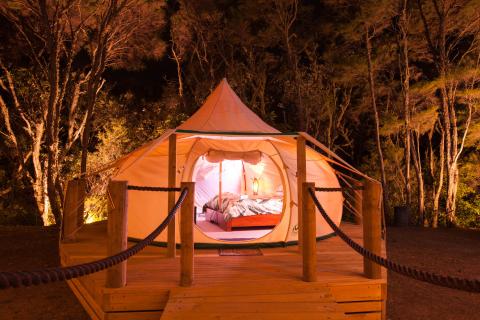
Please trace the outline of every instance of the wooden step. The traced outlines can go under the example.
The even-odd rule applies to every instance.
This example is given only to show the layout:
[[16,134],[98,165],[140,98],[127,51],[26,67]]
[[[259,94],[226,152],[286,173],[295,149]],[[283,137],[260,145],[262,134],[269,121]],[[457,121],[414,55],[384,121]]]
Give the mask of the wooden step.
[[230,320],[256,319],[263,320],[273,319],[278,320],[296,319],[303,320],[328,320],[347,319],[340,305],[336,303],[329,287],[324,284],[314,283],[308,283],[300,281],[275,281],[268,280],[244,283],[234,281],[228,285],[205,287],[174,288],[170,292],[169,299],[160,320],[197,320],[201,319]]

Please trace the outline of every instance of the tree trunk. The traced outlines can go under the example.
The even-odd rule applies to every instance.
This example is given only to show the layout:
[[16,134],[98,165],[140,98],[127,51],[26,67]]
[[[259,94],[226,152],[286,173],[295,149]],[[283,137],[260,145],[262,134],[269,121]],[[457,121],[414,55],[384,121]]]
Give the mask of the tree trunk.
[[[57,130],[54,129],[57,124],[58,115],[57,112],[58,108],[59,88],[59,57],[58,34],[49,30],[48,33],[48,49],[50,57],[49,62],[48,76],[49,82],[49,97],[47,110],[46,125],[47,130],[46,135],[47,159],[47,192],[53,216],[58,226],[61,224],[61,210],[58,201],[55,183],[58,172],[58,135],[56,135]],[[48,17],[44,23],[48,24],[49,22]]]
[[447,217],[447,226],[456,226],[456,197],[458,186],[458,177],[459,179],[458,168],[456,162],[448,166],[447,187],[446,211]]
[[[32,185],[35,202],[38,212],[39,217],[41,218],[44,216],[45,208],[45,200],[44,177],[44,171],[42,167],[41,158],[41,149],[42,139],[44,134],[45,128],[43,120],[36,124],[35,129],[35,135],[36,136],[32,137],[33,141],[32,154],[33,172]],[[43,221],[44,224],[47,221]]]
[[[404,144],[405,174],[405,191],[406,205],[411,206],[411,186],[410,182],[411,170],[411,143],[410,116],[411,114],[410,107],[409,84],[410,78],[408,44],[408,0],[403,0],[400,26],[401,38],[401,67],[403,63],[403,71],[402,88],[403,98],[405,127]],[[402,70],[400,70],[401,74]]]
[[92,58],[92,66],[90,79],[88,80],[86,93],[87,97],[86,104],[87,108],[85,125],[81,141],[82,148],[81,159],[81,174],[86,174],[87,170],[88,152],[88,148],[92,126],[93,114],[100,82],[100,76],[103,72],[105,55],[104,57],[104,52],[106,44],[102,39],[103,35],[101,32],[97,35],[98,39],[97,47]]
[[85,117],[85,121],[81,141],[82,150],[81,157],[81,174],[84,175],[87,173],[88,153],[88,148],[92,127],[93,117],[95,109],[95,105],[97,100],[98,93],[103,86],[104,81],[101,81],[101,75],[104,70],[104,61],[102,61],[100,67],[102,69],[95,71],[98,73],[93,75],[87,85],[87,99],[86,103],[87,107],[87,111]]
[[300,81],[301,81],[298,70],[298,65],[297,58],[294,54],[289,43],[290,36],[289,32],[285,34],[285,39],[287,50],[287,54],[290,67],[292,71],[292,81],[294,85],[295,91],[295,106],[297,113],[297,125],[298,131],[305,131],[306,129],[305,121],[306,121],[305,115],[305,111],[302,100],[300,85]]
[[435,166],[434,155],[433,150],[431,144],[431,136],[429,137],[430,141],[430,168],[433,181],[432,193],[433,199],[432,222],[432,228],[438,228],[439,208],[439,203],[440,197],[443,187],[445,160],[444,147],[445,149],[445,137],[442,126],[440,126],[441,130],[441,139],[439,149],[439,161],[438,165],[439,171],[438,180],[438,184],[439,185],[435,186]]
[[92,63],[91,76],[87,84],[87,101],[86,103],[87,107],[86,122],[82,137],[81,173],[86,174],[87,170],[88,152],[88,148],[92,125],[94,109],[98,93],[102,86],[101,83],[101,77],[105,69],[106,60],[109,53],[109,39],[111,35],[109,34],[108,30],[115,18],[119,13],[121,9],[117,5],[117,1],[110,1],[108,8],[100,23],[98,32],[96,35],[96,47],[91,57]]
[[175,50],[175,44],[172,39],[171,41],[172,43],[171,47],[171,51],[173,55],[174,59],[176,63],[177,69],[178,89],[178,94],[181,99],[183,96],[183,85],[182,74],[181,63],[181,59],[177,54]]
[[298,6],[298,0],[292,0],[284,2],[280,1],[274,3],[277,11],[279,23],[279,28],[282,33],[284,43],[289,67],[291,72],[290,80],[294,87],[294,96],[295,107],[297,112],[296,116],[297,120],[297,131],[305,131],[305,110],[302,101],[300,86],[300,76],[298,70],[298,59],[291,45],[292,34],[291,33],[291,29],[297,18]]
[[371,54],[371,40],[370,36],[369,27],[365,27],[365,35],[366,53],[368,65],[368,77],[369,83],[372,108],[374,112],[376,135],[376,142],[379,159],[383,192],[383,202],[384,214],[388,214],[390,212],[388,200],[388,191],[386,178],[384,161],[383,154],[381,146],[380,133],[380,124],[379,115],[376,103],[375,86],[374,73],[372,65]]
[[[449,96],[450,97],[448,106],[450,109],[449,111],[452,134],[451,158],[449,162],[449,171],[447,191],[447,204],[446,208],[447,212],[447,221],[450,226],[454,226],[457,224],[456,211],[456,198],[458,189],[459,179],[458,159],[460,155],[458,137],[458,127],[455,106],[455,95],[451,92],[455,91],[456,84],[450,83],[448,88]],[[467,132],[470,121],[471,114],[470,113],[465,129]],[[462,146],[462,150],[464,141],[462,141]]]
[[[447,225],[452,226],[456,225],[456,198],[456,190],[458,185],[457,180],[458,171],[456,162],[454,159],[453,141],[451,112],[448,99],[448,93],[445,82],[443,84],[441,90],[442,115],[444,130],[444,135],[445,141],[444,146],[447,174],[447,192],[446,205]],[[442,67],[442,78],[445,79],[446,75],[446,71]]]
[[424,28],[424,31],[428,46],[439,75],[439,77],[442,82],[439,88],[440,92],[440,100],[442,111],[441,117],[442,119],[442,129],[444,137],[444,144],[442,152],[445,152],[445,160],[447,175],[447,196],[446,203],[447,225],[456,225],[456,196],[458,185],[458,166],[457,168],[458,152],[458,132],[457,128],[454,95],[450,96],[448,94],[453,92],[452,87],[448,88],[447,80],[449,73],[449,58],[447,52],[447,32],[448,16],[446,10],[446,4],[444,0],[440,5],[435,1],[433,2],[438,21],[438,31],[435,41],[432,40],[429,24],[423,9],[422,2],[417,0],[418,7]]
[[[458,171],[456,162],[454,159],[456,155],[456,133],[456,121],[452,121],[455,114],[454,103],[449,96],[449,89],[447,88],[448,58],[446,50],[446,41],[447,33],[446,29],[447,17],[442,7],[439,13],[439,65],[440,77],[442,80],[442,84],[440,89],[441,97],[442,111],[445,140],[445,148],[447,171],[447,196],[446,203],[447,225],[452,226],[456,224],[456,205],[455,201],[458,182]],[[452,123],[455,127],[452,132]]]
[[87,96],[87,112],[85,126],[82,136],[81,143],[82,147],[81,160],[81,174],[83,175],[87,173],[88,149],[91,131],[93,116],[94,106],[96,98],[96,93],[91,92],[92,89],[89,85]]
[[412,152],[417,180],[418,190],[418,209],[417,213],[418,217],[418,224],[422,224],[426,227],[428,227],[428,220],[425,214],[425,189],[423,175],[422,165],[420,151],[420,141],[418,132],[412,131],[412,134],[416,137],[413,139],[412,148],[413,148]]

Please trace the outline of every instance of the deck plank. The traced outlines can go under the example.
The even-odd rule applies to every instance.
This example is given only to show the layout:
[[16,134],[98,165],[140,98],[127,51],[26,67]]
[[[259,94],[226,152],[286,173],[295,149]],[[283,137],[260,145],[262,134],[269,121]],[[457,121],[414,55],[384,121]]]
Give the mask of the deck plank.
[[256,319],[311,319],[347,319],[342,308],[336,302],[329,288],[324,284],[308,283],[289,280],[285,281],[260,281],[255,284],[250,283],[236,282],[213,287],[178,288],[171,290],[169,300],[160,320],[186,319],[245,319],[249,317]]
[[[125,319],[129,317],[137,319],[158,319],[168,302],[170,291],[179,287],[179,258],[166,258],[166,248],[151,246],[127,261],[127,286],[117,289],[105,288],[105,271],[80,278],[74,284],[79,292],[84,296],[91,306],[93,300],[96,305],[92,307],[102,311],[104,319]],[[291,301],[310,302],[304,295],[298,293],[299,287],[306,283],[301,281],[302,273],[302,258],[296,246],[291,247],[262,249],[263,256],[219,256],[217,250],[196,250],[194,260],[195,266],[194,281],[191,295],[198,288],[209,286],[219,287],[240,281],[246,286],[260,288],[259,283],[269,283],[270,290],[281,290],[274,285],[283,281],[292,283],[291,288],[297,291],[297,296]],[[383,289],[386,283],[386,272],[383,279],[373,280],[363,277],[363,258],[335,236],[317,243],[317,283],[328,287],[335,300],[347,314],[348,318],[369,319],[380,319],[379,305],[383,305],[386,294]],[[85,226],[77,235],[78,242],[60,244],[61,261],[64,266],[91,261],[106,256],[106,229],[102,223]],[[360,225],[343,224],[341,228],[355,240],[362,244],[362,233]],[[282,293],[277,296],[278,299],[287,299]],[[304,312],[297,319],[309,316]],[[356,310],[361,313],[350,314]],[[221,293],[228,295],[228,290]]]

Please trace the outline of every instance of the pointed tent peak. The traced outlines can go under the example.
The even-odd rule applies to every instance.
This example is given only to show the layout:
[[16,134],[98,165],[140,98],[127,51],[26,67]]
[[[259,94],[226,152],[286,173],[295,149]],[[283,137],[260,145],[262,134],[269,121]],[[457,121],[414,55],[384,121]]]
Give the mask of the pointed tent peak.
[[263,133],[279,133],[279,131],[267,124],[249,108],[243,103],[230,86],[224,77],[216,88],[208,97],[205,102],[193,115],[176,129],[185,130],[212,132],[232,132]]

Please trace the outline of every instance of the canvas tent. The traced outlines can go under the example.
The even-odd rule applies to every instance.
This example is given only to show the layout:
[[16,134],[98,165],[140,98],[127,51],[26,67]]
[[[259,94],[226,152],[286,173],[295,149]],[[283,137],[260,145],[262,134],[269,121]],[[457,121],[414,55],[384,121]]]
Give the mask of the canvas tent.
[[[167,186],[169,147],[169,136],[176,134],[176,186],[182,181],[196,181],[196,207],[200,206],[218,191],[217,186],[219,171],[212,168],[222,161],[231,161],[232,165],[223,176],[230,181],[222,183],[227,190],[244,192],[251,195],[250,181],[254,175],[260,175],[260,193],[282,197],[283,203],[281,220],[270,232],[257,239],[233,241],[226,242],[212,237],[196,226],[194,233],[195,243],[207,245],[240,244],[271,245],[276,244],[295,243],[298,238],[297,195],[297,133],[282,133],[264,122],[242,102],[224,78],[195,114],[174,130],[168,130],[163,135],[124,157],[116,163],[118,169],[112,180],[126,180],[130,185],[151,186]],[[165,219],[167,211],[167,193],[143,192],[130,191],[128,197],[128,237],[135,239],[142,239]],[[339,188],[340,184],[335,171],[329,163],[329,158],[307,147],[306,152],[306,181],[313,182],[318,186]],[[337,223],[341,221],[344,200],[342,193],[323,193],[317,192],[317,196],[330,216]],[[332,232],[318,213],[317,224],[317,237],[324,237]],[[239,161],[243,164],[262,167],[261,173],[252,169],[237,170]],[[165,243],[168,235],[164,232],[155,241]],[[353,169],[332,153],[340,165]],[[325,147],[307,136],[311,142],[329,152]],[[179,224],[177,219],[176,240],[179,244]],[[207,176],[214,176],[213,180],[208,181]]]

